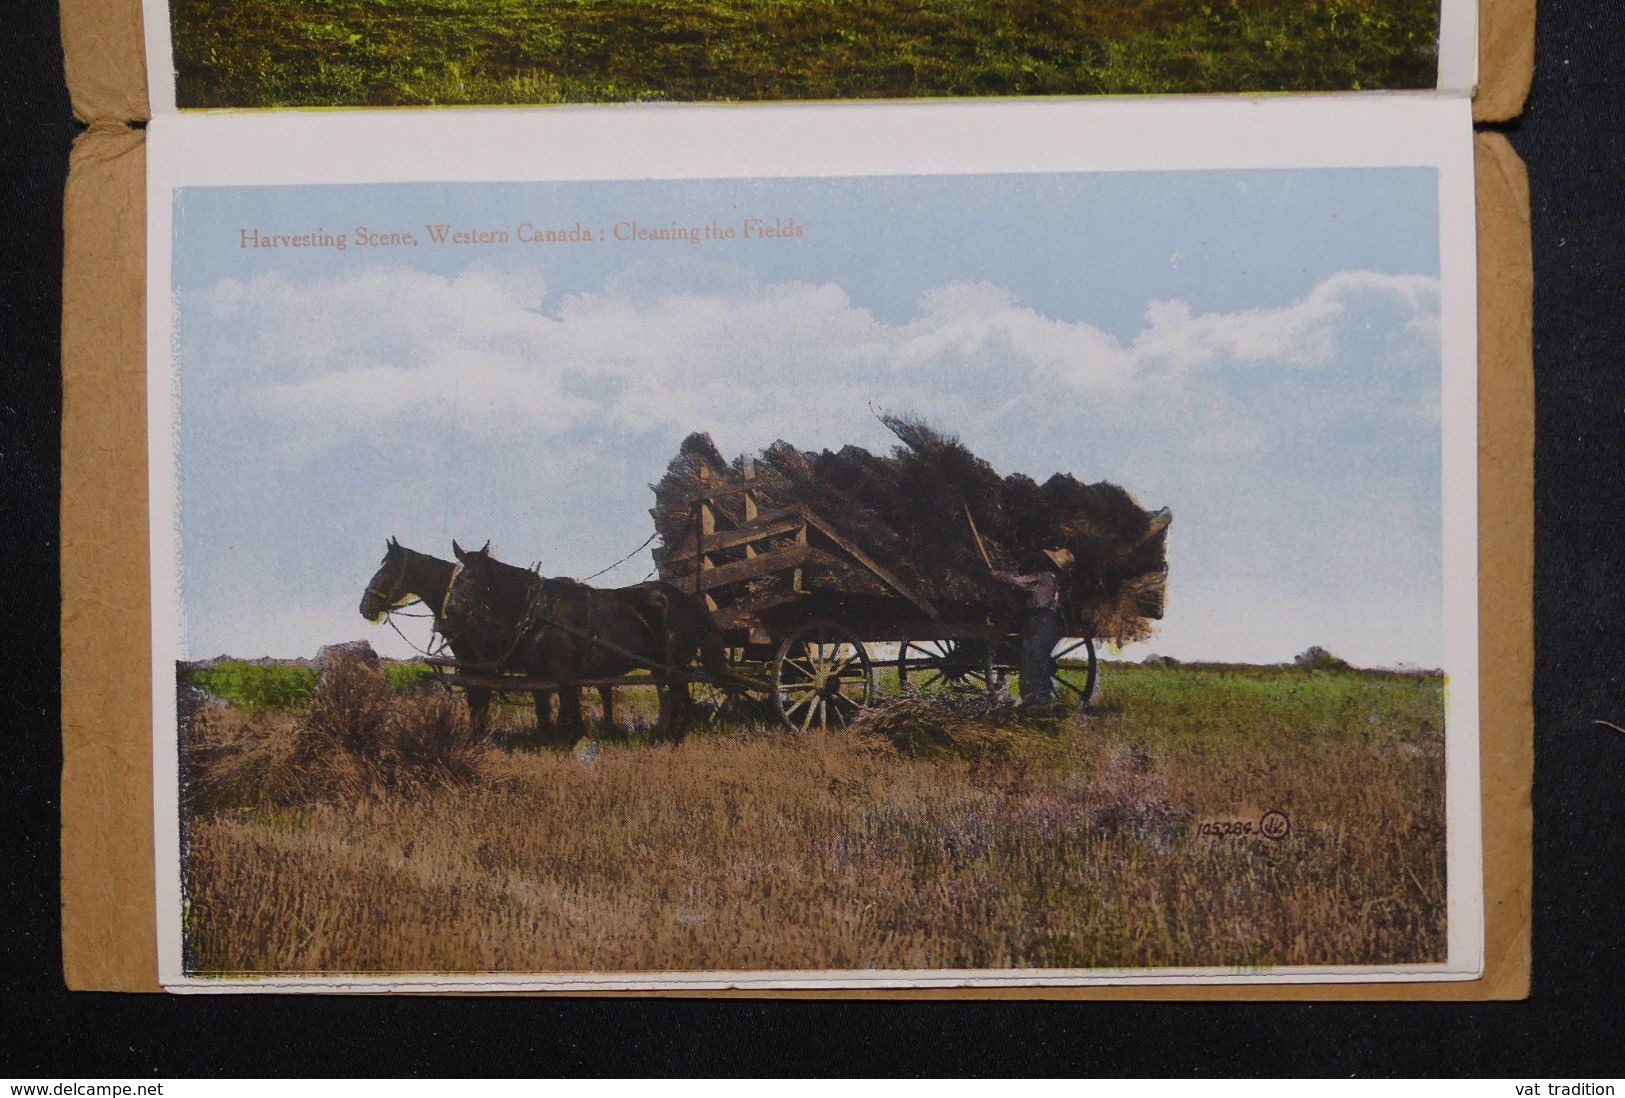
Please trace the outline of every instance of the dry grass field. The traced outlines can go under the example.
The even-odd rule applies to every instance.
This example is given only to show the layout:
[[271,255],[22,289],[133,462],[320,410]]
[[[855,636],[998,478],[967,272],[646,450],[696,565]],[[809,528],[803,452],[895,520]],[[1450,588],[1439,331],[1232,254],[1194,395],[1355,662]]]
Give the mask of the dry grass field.
[[183,107],[352,106],[660,100],[734,100],[1312,90],[1431,87],[1436,73],[1439,0],[1103,0],[1067,3],[1040,0],[680,0],[170,0],[179,105]]
[[[522,710],[505,710],[490,743],[470,743],[462,707],[432,693],[398,692],[383,675],[356,667],[327,675],[303,706],[235,706],[183,689],[184,928],[187,965],[194,974],[1218,966],[1411,963],[1443,960],[1445,950],[1444,691],[1440,679],[1360,672],[1108,665],[1100,711],[1044,724],[1025,723],[996,706],[978,723],[974,703],[939,713],[907,700],[860,729],[795,736],[748,724],[699,730],[680,745],[591,741],[566,752],[525,745]],[[1270,810],[1290,821],[1278,838],[1257,834]]]

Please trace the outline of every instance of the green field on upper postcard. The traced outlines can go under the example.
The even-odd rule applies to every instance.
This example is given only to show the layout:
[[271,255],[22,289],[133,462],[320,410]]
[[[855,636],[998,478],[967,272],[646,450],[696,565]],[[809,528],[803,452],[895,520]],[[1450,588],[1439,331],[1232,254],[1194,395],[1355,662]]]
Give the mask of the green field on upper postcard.
[[170,0],[175,102],[179,108],[256,108],[678,101],[752,101],[1420,89],[1436,87],[1440,67],[1440,0],[829,0]]

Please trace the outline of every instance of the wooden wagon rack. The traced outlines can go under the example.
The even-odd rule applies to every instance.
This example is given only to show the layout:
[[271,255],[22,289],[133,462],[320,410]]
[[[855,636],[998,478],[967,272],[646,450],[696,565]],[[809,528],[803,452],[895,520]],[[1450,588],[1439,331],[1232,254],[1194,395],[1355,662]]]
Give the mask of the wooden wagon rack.
[[[806,575],[809,564],[824,554],[835,554],[873,579],[870,595],[905,602],[915,615],[936,622],[941,613],[931,601],[839,531],[836,525],[800,502],[762,511],[754,462],[746,460],[739,481],[725,481],[681,501],[696,512],[694,542],[656,550],[656,562],[664,579],[702,598],[716,625],[725,632],[754,631],[753,644],[769,641],[761,628],[762,613],[800,601],[815,592]],[[742,497],[744,522],[720,529],[718,500]],[[788,576],[776,592],[764,595],[750,591],[751,586],[769,576]],[[849,596],[858,593],[844,586],[831,593]]]

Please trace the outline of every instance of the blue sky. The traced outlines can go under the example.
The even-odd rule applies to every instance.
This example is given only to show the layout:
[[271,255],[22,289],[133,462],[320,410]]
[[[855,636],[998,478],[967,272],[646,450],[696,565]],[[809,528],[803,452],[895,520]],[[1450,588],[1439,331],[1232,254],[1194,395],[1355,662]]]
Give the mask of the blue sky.
[[[869,407],[919,413],[1005,470],[1115,480],[1150,507],[1171,506],[1169,616],[1147,650],[1189,658],[1284,660],[1313,643],[1368,664],[1442,663],[1437,192],[1431,169],[1385,169],[590,183],[189,188],[177,194],[175,235],[183,654],[296,655],[355,636],[404,655],[393,633],[361,621],[354,608],[388,537],[448,557],[452,536],[562,576],[595,572],[648,537],[650,490],[684,433],[707,429],[730,455],[784,438],[802,447],[891,444]],[[795,219],[802,236],[764,240],[614,242],[615,224],[739,227],[745,217]],[[513,230],[522,222],[605,231],[593,244],[434,246],[424,225]],[[347,248],[243,249],[241,232],[347,234]],[[357,248],[356,228],[416,234],[419,247]],[[633,583],[650,569],[646,553],[603,580]]]

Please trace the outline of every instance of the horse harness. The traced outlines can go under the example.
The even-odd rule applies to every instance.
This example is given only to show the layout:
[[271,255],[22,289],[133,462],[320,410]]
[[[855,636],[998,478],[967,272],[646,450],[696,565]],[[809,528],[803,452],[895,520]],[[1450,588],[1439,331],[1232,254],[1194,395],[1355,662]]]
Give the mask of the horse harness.
[[[507,628],[506,621],[489,605],[490,593],[488,589],[482,591],[482,596],[478,601],[470,600],[459,606],[457,617],[462,624],[473,623],[489,627],[500,636]],[[478,666],[500,671],[510,661],[526,636],[532,619],[536,614],[538,599],[534,594],[527,602],[525,615],[514,627],[512,637],[505,652],[496,658],[481,660]],[[459,560],[453,567],[440,607],[439,622],[446,622],[452,617],[452,596],[467,566]],[[466,628],[458,628],[459,635],[466,635]]]
[[[601,619],[600,598],[604,592],[578,581],[566,579],[550,580],[538,574],[524,617],[516,628],[514,649],[526,638],[533,625],[541,626],[532,639],[538,644],[553,630],[576,638],[585,642],[575,669],[578,676],[584,672],[587,659],[592,650],[607,651],[618,650],[619,646],[611,643],[600,634]],[[553,589],[578,591],[586,598],[586,620],[584,629],[569,626],[557,619],[554,609],[560,600]],[[626,603],[625,608],[630,611],[651,639],[658,639],[662,633],[646,616],[638,605]]]

